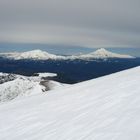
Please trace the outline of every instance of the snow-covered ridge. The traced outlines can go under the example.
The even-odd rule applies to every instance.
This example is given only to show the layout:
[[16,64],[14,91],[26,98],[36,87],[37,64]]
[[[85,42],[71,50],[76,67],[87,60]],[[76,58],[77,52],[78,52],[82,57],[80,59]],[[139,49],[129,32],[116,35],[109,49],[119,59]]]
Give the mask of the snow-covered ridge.
[[96,59],[113,58],[135,58],[129,55],[123,55],[115,53],[113,53],[104,49],[105,48],[100,48],[102,49],[99,49],[94,52],[87,54],[80,55],[64,56],[57,55],[51,54],[45,51],[37,50],[30,51],[26,52],[20,52],[22,53],[17,52],[9,53],[0,53],[0,56],[6,58],[19,60],[22,59],[26,59],[43,60],[49,60],[47,59],[56,60],[65,60],[72,59],[70,60],[79,59],[84,59],[82,60],[91,59]]
[[140,67],[135,68],[110,75],[92,80],[73,85],[69,88],[62,89],[49,91],[45,94],[38,94],[29,98],[25,98],[11,101],[0,105],[0,133],[1,131],[0,139],[9,140],[9,138],[12,140],[38,140],[42,139],[47,140],[109,140],[140,140],[140,134],[139,132],[140,128],[140,85],[139,87],[140,79]]
[[[40,76],[31,76],[29,77],[20,75],[4,73],[0,73],[0,102],[2,102],[9,101],[18,97],[34,95],[39,93],[43,93],[49,91],[47,90],[57,89],[62,87],[66,85],[54,81],[48,80],[47,81],[47,77],[52,77],[57,75],[58,74],[50,73],[41,73],[37,74]],[[46,77],[45,78],[45,79],[42,78]]]

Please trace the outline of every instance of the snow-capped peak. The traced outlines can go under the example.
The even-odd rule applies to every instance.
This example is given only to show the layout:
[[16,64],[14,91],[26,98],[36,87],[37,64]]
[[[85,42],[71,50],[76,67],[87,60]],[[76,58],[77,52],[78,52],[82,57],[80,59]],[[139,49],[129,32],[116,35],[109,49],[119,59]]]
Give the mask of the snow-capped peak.
[[63,59],[63,56],[60,56],[48,53],[48,52],[37,49],[38,50],[34,50],[25,52],[18,53],[20,52],[11,53],[7,53],[1,54],[1,56],[5,56],[4,57],[18,60],[23,59],[31,59],[40,60],[55,59]]
[[23,53],[30,53],[37,54],[41,54],[44,53],[42,54],[46,53],[47,53],[47,52],[37,49],[38,50],[33,50],[26,52]]
[[110,53],[110,52],[103,48],[101,48],[97,50],[93,53],[96,54],[94,53],[99,54],[106,54]]
[[31,50],[33,51],[24,52],[19,54],[19,56],[15,59],[49,59],[57,57],[55,56],[57,55],[50,54],[47,52],[40,50]]
[[133,56],[121,54],[113,53],[103,48],[101,48],[91,53],[85,55],[81,55],[81,57],[87,58],[85,57],[90,58],[100,58],[98,59],[102,58],[100,59],[105,58],[135,58]]

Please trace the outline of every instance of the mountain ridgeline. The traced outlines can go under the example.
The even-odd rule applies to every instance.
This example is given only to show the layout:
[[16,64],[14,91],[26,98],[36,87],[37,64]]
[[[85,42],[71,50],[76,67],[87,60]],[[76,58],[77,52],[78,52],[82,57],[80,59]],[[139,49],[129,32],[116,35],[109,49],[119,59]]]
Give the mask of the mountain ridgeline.
[[99,49],[93,52],[87,54],[83,54],[77,55],[66,56],[51,54],[45,51],[39,50],[35,50],[24,52],[16,52],[4,53],[0,53],[0,57],[9,59],[20,60],[25,59],[42,60],[72,60],[79,59],[84,60],[95,59],[99,59],[116,58],[125,58],[123,59],[135,58],[132,56],[123,54],[123,55],[121,54],[113,53],[103,48],[102,48],[100,49]]

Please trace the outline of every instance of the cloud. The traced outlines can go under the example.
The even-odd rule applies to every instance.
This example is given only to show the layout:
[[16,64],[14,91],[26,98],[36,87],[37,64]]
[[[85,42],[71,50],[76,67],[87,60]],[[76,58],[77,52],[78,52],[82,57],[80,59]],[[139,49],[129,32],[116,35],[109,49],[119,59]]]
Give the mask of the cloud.
[[139,47],[140,45],[140,9],[139,10],[140,1],[138,0],[90,0],[28,0],[0,0],[0,42],[14,42],[49,43],[74,45],[78,45],[90,47],[105,46],[122,46],[131,47],[129,46]]

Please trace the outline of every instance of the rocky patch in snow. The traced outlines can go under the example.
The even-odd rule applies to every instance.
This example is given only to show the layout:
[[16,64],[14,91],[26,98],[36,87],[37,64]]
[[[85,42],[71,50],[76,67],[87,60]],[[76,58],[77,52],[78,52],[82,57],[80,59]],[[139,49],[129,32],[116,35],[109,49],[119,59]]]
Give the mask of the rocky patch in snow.
[[17,79],[16,78],[14,74],[4,74],[0,73],[0,84],[10,81],[15,80],[13,79]]

